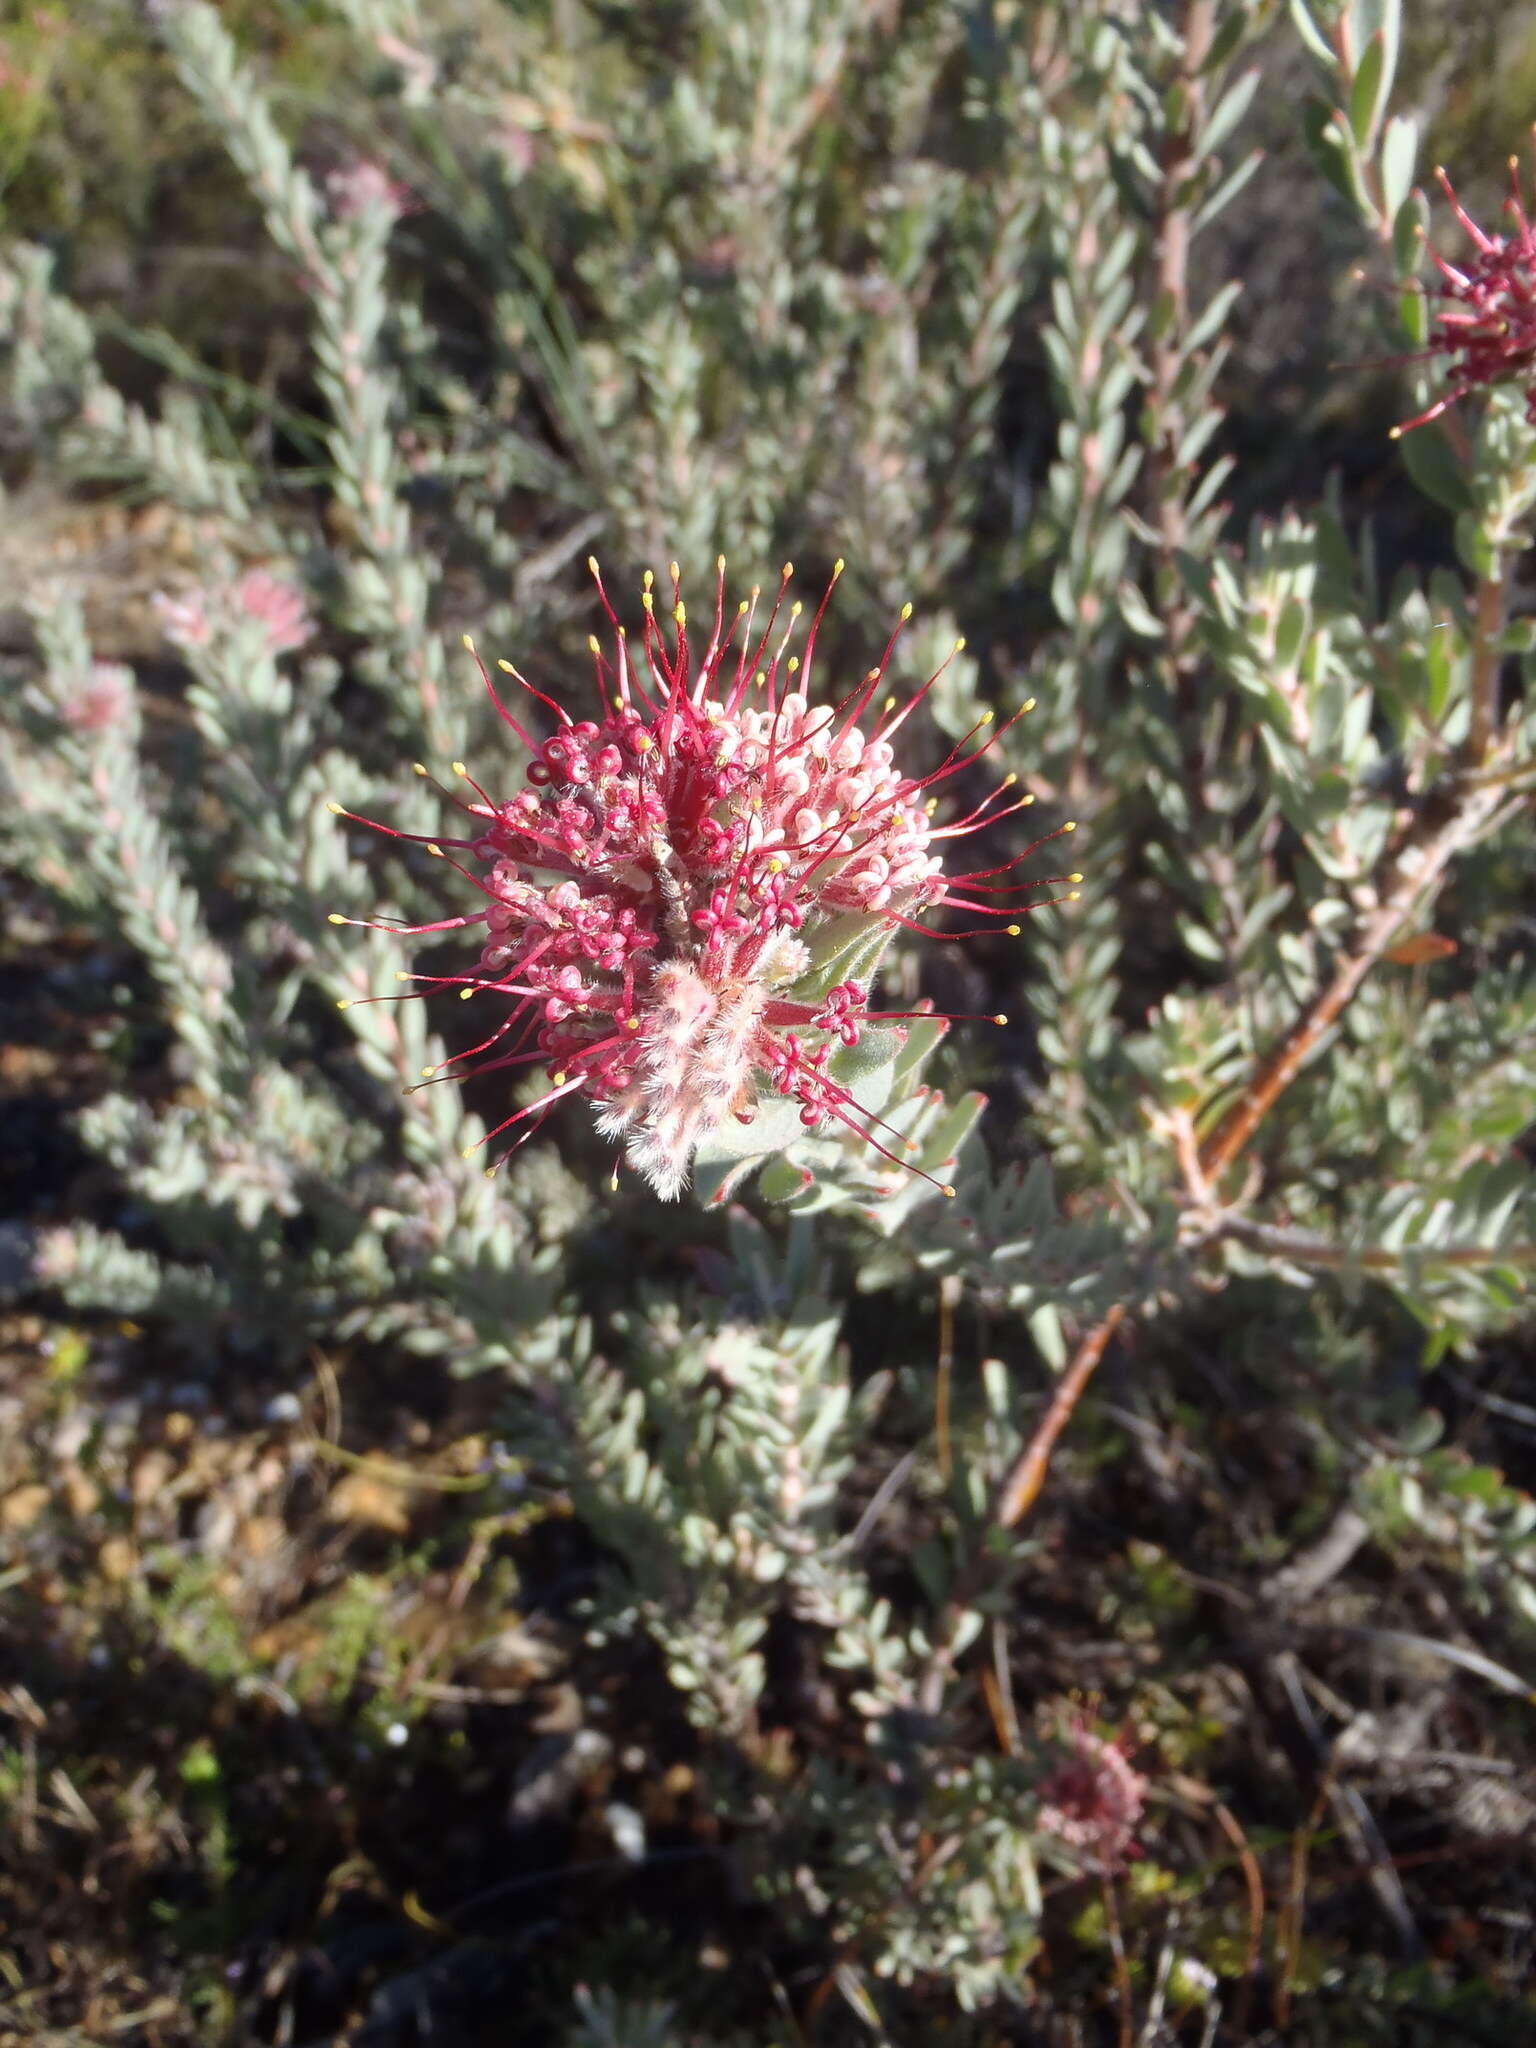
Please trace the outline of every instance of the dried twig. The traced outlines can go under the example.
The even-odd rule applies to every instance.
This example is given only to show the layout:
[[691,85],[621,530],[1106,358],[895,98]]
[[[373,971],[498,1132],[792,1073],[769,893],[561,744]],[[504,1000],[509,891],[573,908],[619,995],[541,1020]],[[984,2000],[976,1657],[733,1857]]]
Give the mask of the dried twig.
[[1249,1912],[1249,1930],[1243,1977],[1234,2014],[1235,2031],[1241,2036],[1247,2029],[1249,2007],[1261,1960],[1265,1905],[1265,1894],[1257,1859],[1239,1822],[1227,1806],[1218,1800],[1213,1809],[1215,1817],[1236,1852],[1246,1888]]
[[1377,908],[1366,918],[1329,982],[1258,1069],[1239,1100],[1200,1149],[1199,1164],[1204,1177],[1216,1182],[1241,1154],[1273,1106],[1338,1019],[1369,973],[1428,895],[1443,878],[1454,858],[1487,834],[1505,803],[1502,791],[1475,789],[1451,794],[1448,811],[1431,801],[1393,860]]
[[993,1516],[1001,1528],[1014,1528],[1032,1507],[1042,1487],[1055,1443],[1063,1432],[1109,1344],[1128,1312],[1126,1303],[1115,1304],[1079,1344],[1027,1446],[1003,1484]]

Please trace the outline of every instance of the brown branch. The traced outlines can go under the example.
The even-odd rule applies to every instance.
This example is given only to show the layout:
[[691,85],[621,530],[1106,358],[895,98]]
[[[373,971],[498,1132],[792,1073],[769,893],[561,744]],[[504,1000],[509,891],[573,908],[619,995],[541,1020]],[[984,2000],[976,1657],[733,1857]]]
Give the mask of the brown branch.
[[1127,1304],[1117,1302],[1079,1344],[1027,1446],[1009,1474],[1000,1493],[993,1519],[1002,1528],[1013,1528],[1029,1512],[1042,1488],[1053,1448],[1065,1428],[1112,1339],[1127,1314]]
[[1213,1809],[1217,1821],[1237,1855],[1246,1890],[1249,1916],[1248,1940],[1233,2027],[1240,2034],[1246,2033],[1248,2011],[1260,1967],[1266,1906],[1263,1884],[1257,1860],[1245,1833],[1232,1811],[1218,1800]]
[[[1066,1426],[1112,1338],[1128,1312],[1125,1303],[1115,1304],[1078,1346],[1026,1448],[1002,1485],[989,1518],[991,1527],[1006,1529],[1014,1527],[1031,1508],[1043,1485],[1053,1447]],[[936,1715],[942,1704],[944,1686],[954,1661],[957,1634],[973,1597],[995,1562],[985,1550],[974,1555],[955,1581],[917,1687],[919,1710]]]
[[[1206,1145],[1185,1162],[1186,1176],[1198,1187],[1214,1181],[1234,1161],[1426,893],[1435,888],[1456,855],[1475,842],[1501,813],[1518,801],[1496,778],[1479,784],[1455,784],[1450,811],[1427,809],[1393,857],[1384,896],[1326,989],[1289,1032]],[[1129,1305],[1115,1303],[1080,1342],[1030,1440],[1001,1486],[990,1521],[1001,1530],[1013,1529],[1032,1509],[1043,1487],[1052,1454],[1110,1343],[1127,1319]],[[956,1582],[917,1690],[921,1709],[936,1714],[953,1661],[956,1632],[987,1563],[979,1555]],[[1527,1247],[1517,1246],[1492,1255],[1471,1247],[1449,1247],[1445,1264],[1472,1264],[1474,1249],[1482,1263],[1522,1256]],[[1223,1219],[1230,1234],[1263,1228]],[[1336,1249],[1320,1241],[1317,1248],[1330,1255]]]
[[1440,882],[1453,859],[1481,836],[1501,806],[1499,791],[1477,790],[1462,796],[1448,815],[1413,833],[1395,860],[1379,907],[1366,919],[1330,981],[1259,1068],[1238,1102],[1200,1149],[1200,1168],[1208,1180],[1216,1181],[1244,1150],[1263,1120],[1348,1005],[1366,977],[1423,899]]

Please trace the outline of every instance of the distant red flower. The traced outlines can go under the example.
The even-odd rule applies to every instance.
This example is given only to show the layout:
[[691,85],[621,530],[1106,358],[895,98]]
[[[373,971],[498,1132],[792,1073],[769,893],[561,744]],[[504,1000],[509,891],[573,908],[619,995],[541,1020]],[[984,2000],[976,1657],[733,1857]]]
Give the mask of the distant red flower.
[[489,1135],[522,1125],[521,1144],[559,1098],[580,1094],[596,1105],[598,1125],[664,1199],[683,1191],[698,1147],[731,1118],[750,1125],[763,1091],[795,1102],[805,1129],[847,1125],[883,1156],[903,1165],[835,1070],[869,1025],[914,1014],[870,1012],[869,989],[882,935],[947,905],[1006,922],[1022,914],[1012,860],[960,877],[945,875],[940,848],[1024,807],[1029,797],[1007,800],[1014,775],[956,822],[934,822],[938,793],[995,744],[989,713],[925,776],[897,767],[895,738],[930,683],[899,707],[891,696],[870,717],[895,646],[831,703],[811,701],[813,655],[830,588],[796,652],[801,606],[785,604],[789,569],[764,624],[757,590],[728,615],[721,559],[712,628],[701,653],[692,642],[674,563],[669,628],[661,626],[647,576],[641,649],[633,651],[591,564],[615,637],[611,658],[593,637],[599,716],[578,721],[504,661],[498,665],[555,724],[542,740],[520,723],[481,666],[499,715],[529,755],[524,789],[506,799],[489,796],[461,762],[453,766],[472,791],[463,837],[428,842],[480,892],[480,908],[407,930],[429,933],[484,926],[480,959],[467,974],[410,977],[424,986],[503,995],[512,1005],[486,1038],[444,1068],[479,1059],[481,1072],[544,1065],[550,1088]]
[[1474,246],[1471,257],[1459,266],[1447,262],[1431,247],[1430,254],[1442,281],[1433,291],[1434,329],[1421,357],[1446,360],[1449,388],[1421,413],[1392,430],[1394,438],[1442,415],[1467,389],[1515,383],[1525,390],[1527,418],[1536,425],[1536,234],[1522,204],[1517,159],[1510,158],[1511,194],[1505,205],[1516,230],[1507,236],[1485,232],[1463,209],[1443,168],[1435,174],[1458,220]]
[[1068,1732],[1069,1757],[1038,1786],[1038,1829],[1080,1852],[1099,1868],[1110,1869],[1119,1864],[1133,1844],[1144,1808],[1147,1780],[1132,1767],[1121,1748],[1078,1723]]

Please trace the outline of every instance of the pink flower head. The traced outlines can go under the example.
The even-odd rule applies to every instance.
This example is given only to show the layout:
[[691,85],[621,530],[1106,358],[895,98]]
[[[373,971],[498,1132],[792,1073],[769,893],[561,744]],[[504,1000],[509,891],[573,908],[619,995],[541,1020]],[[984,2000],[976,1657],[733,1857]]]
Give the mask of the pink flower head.
[[206,646],[212,637],[212,629],[203,592],[194,590],[178,597],[162,591],[154,594],[153,603],[168,639],[183,650]]
[[135,686],[133,671],[124,664],[102,660],[92,662],[88,681],[63,709],[64,722],[79,734],[101,732],[119,724],[129,715],[134,700]]
[[1463,209],[1443,168],[1435,174],[1458,220],[1473,244],[1472,255],[1457,267],[1430,251],[1441,280],[1435,291],[1434,331],[1422,357],[1447,359],[1449,388],[1423,412],[1392,430],[1394,438],[1443,414],[1468,388],[1514,383],[1524,387],[1528,419],[1536,425],[1536,232],[1526,214],[1521,197],[1517,161],[1510,158],[1511,195],[1505,204],[1515,231],[1507,235],[1486,233]]
[[906,774],[895,759],[898,732],[937,676],[905,703],[876,706],[900,627],[876,667],[830,702],[815,701],[810,671],[831,585],[796,653],[801,605],[786,605],[788,566],[765,623],[757,590],[728,615],[721,558],[713,625],[701,650],[691,636],[674,563],[669,625],[662,625],[648,575],[638,658],[590,565],[615,636],[610,655],[592,638],[598,688],[597,716],[577,720],[502,661],[499,666],[554,725],[546,738],[525,727],[481,669],[500,716],[528,755],[524,788],[494,797],[455,762],[471,792],[461,837],[428,842],[479,892],[478,907],[408,932],[482,928],[481,956],[467,974],[413,977],[425,986],[491,992],[511,1005],[486,1037],[444,1065],[462,1074],[544,1066],[549,1088],[490,1133],[491,1140],[522,1125],[514,1150],[564,1095],[592,1101],[599,1125],[664,1199],[682,1192],[698,1147],[732,1118],[751,1125],[761,1099],[786,1098],[805,1130],[849,1128],[895,1164],[902,1137],[863,1110],[834,1069],[867,1029],[922,1014],[869,1011],[869,984],[884,940],[898,927],[952,940],[968,932],[932,932],[919,918],[944,906],[976,911],[1018,933],[1016,859],[957,877],[945,873],[940,848],[1028,805],[1028,796],[1006,801],[1014,775],[957,820],[939,825],[932,814],[945,787],[997,744],[990,713],[926,775]]
[[350,221],[373,207],[386,208],[396,219],[418,209],[411,193],[374,160],[358,156],[328,172],[325,182],[327,199],[336,218]]
[[207,592],[194,589],[180,596],[157,592],[154,601],[168,639],[185,650],[208,646],[214,637],[216,613],[221,609],[260,623],[272,655],[300,650],[313,634],[313,624],[300,591],[265,569],[248,570],[222,594],[222,604],[210,612]]
[[1069,1757],[1038,1785],[1037,1828],[1087,1857],[1097,1868],[1108,1869],[1118,1865],[1132,1845],[1143,1813],[1148,1780],[1132,1768],[1121,1748],[1076,1722],[1067,1735]]
[[313,624],[300,592],[290,584],[262,569],[254,569],[245,573],[235,584],[232,593],[238,610],[264,627],[268,646],[274,655],[298,650],[306,644],[313,632]]

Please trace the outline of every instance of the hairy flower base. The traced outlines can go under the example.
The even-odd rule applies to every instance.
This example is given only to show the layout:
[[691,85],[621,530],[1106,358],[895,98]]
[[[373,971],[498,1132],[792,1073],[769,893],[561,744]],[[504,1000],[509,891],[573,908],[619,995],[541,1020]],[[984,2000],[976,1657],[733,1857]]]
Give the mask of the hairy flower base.
[[1471,258],[1458,267],[1429,250],[1441,280],[1436,292],[1435,331],[1417,359],[1447,358],[1449,389],[1418,415],[1391,430],[1393,438],[1438,418],[1469,388],[1514,383],[1524,387],[1528,419],[1536,425],[1536,234],[1523,208],[1517,161],[1510,158],[1511,197],[1505,203],[1516,230],[1510,235],[1487,234],[1463,209],[1443,168],[1435,174],[1460,224],[1474,246]]
[[813,701],[810,669],[830,587],[796,652],[802,606],[786,603],[789,567],[762,625],[756,588],[728,620],[721,559],[712,632],[700,653],[692,646],[675,563],[669,631],[662,631],[649,575],[638,658],[590,566],[615,635],[611,657],[594,637],[600,716],[578,721],[504,662],[497,664],[555,723],[541,740],[509,709],[482,663],[481,674],[502,718],[527,753],[526,787],[497,800],[455,762],[474,799],[453,798],[468,821],[462,837],[421,842],[456,868],[482,897],[479,909],[423,926],[374,926],[423,934],[483,926],[480,958],[465,975],[410,977],[428,988],[495,992],[511,1004],[490,1034],[437,1071],[461,1076],[542,1064],[550,1086],[489,1134],[491,1141],[521,1125],[514,1150],[563,1096],[581,1094],[596,1106],[599,1127],[664,1199],[681,1194],[698,1148],[731,1119],[750,1125],[764,1094],[789,1100],[806,1130],[845,1125],[897,1165],[906,1140],[861,1105],[848,1070],[867,1031],[922,1013],[871,1013],[868,987],[886,943],[899,927],[932,934],[918,917],[941,906],[969,908],[1017,933],[1021,884],[1005,879],[1028,854],[964,876],[945,875],[939,848],[1027,807],[1011,774],[966,816],[936,824],[939,792],[995,744],[990,712],[924,777],[897,768],[894,738],[937,675],[902,706],[888,696],[871,718],[901,627],[876,665],[834,703]]

